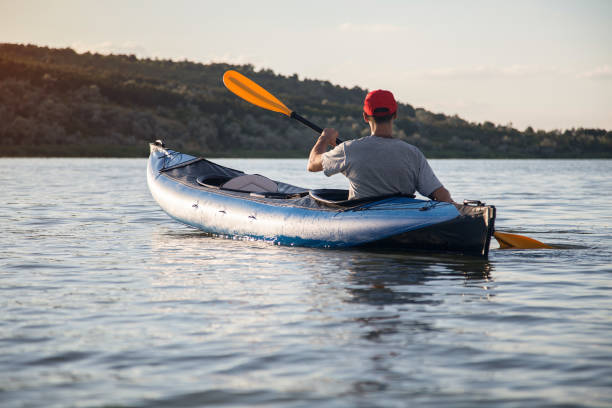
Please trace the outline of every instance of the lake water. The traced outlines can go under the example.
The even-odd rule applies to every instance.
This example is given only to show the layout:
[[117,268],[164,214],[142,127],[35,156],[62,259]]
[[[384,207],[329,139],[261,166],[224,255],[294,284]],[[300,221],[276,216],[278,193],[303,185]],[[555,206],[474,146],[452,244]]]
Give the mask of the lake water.
[[[431,160],[433,168],[457,200],[478,199],[498,207],[497,230],[527,235],[562,248],[550,250],[499,250],[494,243],[488,261],[458,256],[277,247],[265,243],[212,238],[173,221],[161,211],[146,189],[145,159],[0,159],[0,223],[2,230],[0,261],[0,406],[5,407],[198,407],[202,406],[329,407],[612,407],[612,160]],[[225,160],[217,162],[306,187],[347,187],[341,175],[330,178],[305,172],[306,160]]]

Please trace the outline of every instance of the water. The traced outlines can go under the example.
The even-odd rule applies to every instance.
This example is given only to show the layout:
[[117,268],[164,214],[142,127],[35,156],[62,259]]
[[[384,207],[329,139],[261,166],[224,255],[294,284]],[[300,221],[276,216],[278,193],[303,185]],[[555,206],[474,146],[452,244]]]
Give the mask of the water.
[[[144,159],[0,159],[2,250],[0,256],[0,404],[4,407],[197,407],[201,406],[330,407],[511,407],[612,407],[612,266],[611,262],[612,226],[612,161],[432,160],[432,166],[457,200],[480,199],[498,207],[497,229],[526,235],[563,247],[555,250],[492,250],[488,261],[457,256],[304,249],[209,237],[170,220],[148,195]],[[305,160],[218,160],[224,164],[303,186],[346,187],[342,176],[326,177],[305,173]]]

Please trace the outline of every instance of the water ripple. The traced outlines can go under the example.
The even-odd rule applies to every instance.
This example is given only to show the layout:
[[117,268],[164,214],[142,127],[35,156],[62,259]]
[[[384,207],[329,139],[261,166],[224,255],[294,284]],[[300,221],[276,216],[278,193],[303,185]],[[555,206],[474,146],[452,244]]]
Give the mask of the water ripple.
[[[612,405],[612,322],[611,205],[605,196],[593,196],[593,175],[612,174],[612,161],[513,161],[510,178],[507,162],[435,160],[431,163],[457,199],[478,197],[498,207],[498,229],[526,235],[557,245],[559,249],[527,251],[493,249],[488,260],[453,255],[351,250],[341,251],[278,247],[260,242],[228,240],[199,232],[170,220],[152,200],[146,188],[143,160],[63,159],[0,159],[3,200],[0,216],[4,233],[0,267],[0,398],[3,407],[109,407],[223,406],[334,407],[517,407],[603,407]],[[232,167],[303,185],[344,186],[344,180],[307,175],[300,160],[225,160]],[[597,191],[612,191],[612,178],[597,177]],[[472,175],[488,173],[488,186]],[[37,183],[41,171],[52,183]]]

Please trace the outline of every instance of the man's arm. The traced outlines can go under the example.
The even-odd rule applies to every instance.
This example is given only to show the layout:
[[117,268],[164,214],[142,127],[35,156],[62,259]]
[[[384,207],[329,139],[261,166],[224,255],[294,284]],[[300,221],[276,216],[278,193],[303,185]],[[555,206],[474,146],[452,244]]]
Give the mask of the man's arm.
[[322,162],[322,158],[323,154],[327,151],[328,146],[336,147],[336,140],[338,133],[335,129],[329,128],[325,128],[310,152],[309,159],[307,167],[308,171],[313,172],[318,172],[323,170]]
[[429,196],[432,200],[451,203],[454,202],[451,197],[450,193],[447,189],[442,186],[432,192]]

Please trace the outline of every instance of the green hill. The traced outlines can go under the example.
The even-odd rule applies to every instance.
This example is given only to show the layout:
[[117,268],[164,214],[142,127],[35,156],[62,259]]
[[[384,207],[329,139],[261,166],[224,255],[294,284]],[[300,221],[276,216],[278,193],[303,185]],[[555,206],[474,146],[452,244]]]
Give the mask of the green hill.
[[[0,44],[0,136],[3,143],[2,156],[82,156],[115,157],[144,156],[148,154],[147,142],[162,138],[171,148],[205,156],[282,157],[306,157],[316,137],[313,131],[286,117],[250,105],[226,90],[221,79],[226,70],[235,69],[250,77],[313,122],[325,127],[336,127],[345,140],[368,134],[369,130],[361,119],[362,102],[367,90],[356,87],[350,89],[322,81],[277,75],[271,70],[255,71],[253,65],[206,64],[153,59],[140,59],[127,55],[78,54],[71,49],[56,49],[31,45]],[[489,122],[471,123],[458,117],[434,113],[406,104],[400,104],[396,130],[397,136],[421,148],[428,157],[505,158],[541,157],[612,158],[612,132],[600,129],[576,129],[549,132],[529,130],[523,131]]]

